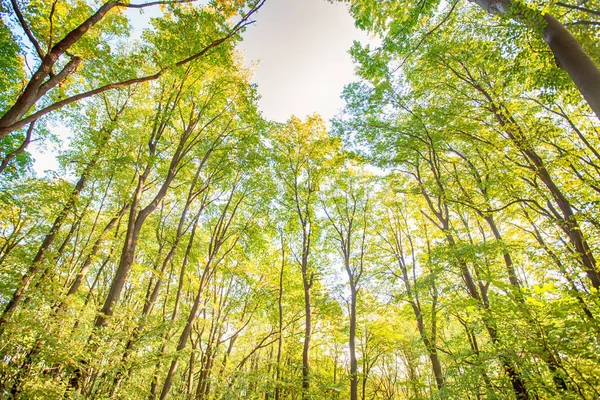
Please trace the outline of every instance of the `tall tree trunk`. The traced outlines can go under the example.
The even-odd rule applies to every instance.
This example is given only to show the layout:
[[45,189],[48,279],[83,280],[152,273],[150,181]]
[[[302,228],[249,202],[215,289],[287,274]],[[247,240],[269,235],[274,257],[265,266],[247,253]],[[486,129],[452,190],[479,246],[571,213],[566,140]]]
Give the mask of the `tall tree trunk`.
[[[484,313],[482,321],[491,340],[498,353],[500,361],[510,381],[517,400],[530,400],[529,394],[522,376],[506,352],[497,332],[497,328],[490,314],[489,303],[487,297],[487,288],[483,285],[477,285],[465,260],[458,253],[454,257],[455,261],[459,268],[469,296],[479,304],[481,305]],[[420,187],[420,191],[438,222],[436,223],[434,219],[430,216],[427,217],[435,223],[439,230],[444,234],[449,247],[452,249],[457,249],[457,244],[453,236],[450,228],[449,211],[448,206],[444,198],[445,189],[439,168],[437,156],[433,143],[429,143],[432,159],[426,160],[435,178],[439,194],[435,201],[430,196],[422,182],[419,167],[416,168],[417,172],[414,176]]]
[[[350,285],[351,291],[350,314],[349,339],[350,367],[350,400],[358,400],[358,366],[356,354],[356,346],[355,342],[356,336],[356,307],[357,289],[355,283],[351,281]],[[354,277],[350,278],[354,280]]]
[[569,75],[599,120],[600,118],[600,71],[596,65],[585,52],[580,44],[564,26],[550,14],[545,14],[543,17],[547,24],[543,32],[543,38],[551,49],[557,63],[559,67],[563,68]]
[[179,355],[185,348],[192,332],[192,328],[198,313],[204,289],[208,283],[208,281],[212,276],[214,270],[212,264],[212,257],[210,257],[204,269],[201,279],[199,288],[195,297],[194,302],[188,316],[186,324],[179,338],[174,358],[171,363],[160,394],[160,400],[165,400],[167,397],[171,388],[180,359]]
[[312,328],[311,294],[310,293],[313,282],[313,274],[308,271],[308,260],[311,247],[311,239],[312,227],[308,226],[308,214],[303,218],[300,214],[303,230],[302,250],[301,263],[301,268],[303,284],[305,312],[305,324],[304,339],[302,357],[302,399],[305,400],[309,398],[310,382],[310,362],[309,357]]
[[490,13],[504,14],[510,11],[511,17],[522,22],[528,26],[536,28],[543,24],[543,39],[549,46],[559,67],[563,68],[568,74],[596,116],[600,120],[600,70],[583,49],[580,44],[564,26],[550,14],[540,14],[519,4],[515,4],[515,0],[471,0]]
[[303,348],[302,357],[302,399],[308,399],[310,386],[309,354],[310,349],[311,329],[311,302],[310,291],[312,283],[307,275],[307,271],[306,260],[302,260],[302,270],[303,284],[305,308],[305,327]]
[[283,238],[283,234],[281,234],[281,264],[279,276],[278,297],[278,337],[277,344],[276,367],[275,397],[275,400],[280,400],[281,392],[281,363],[283,340],[282,334],[283,326],[283,309],[282,305],[283,291],[283,279],[285,264],[285,244]]
[[[519,304],[519,308],[524,312],[526,319],[533,328],[539,325],[532,315],[527,304],[522,292],[521,283],[515,270],[510,252],[505,248],[502,252],[510,286],[512,290],[512,298]],[[537,342],[542,344],[543,351],[542,356],[552,376],[557,389],[563,391],[568,389],[566,382],[558,373],[562,368],[559,358],[558,360],[547,347],[543,345],[544,341],[544,333],[536,330],[535,334],[537,338]],[[487,191],[486,184],[478,170],[474,164],[469,158],[458,152],[454,151],[457,154],[466,162],[472,175],[476,182],[478,190],[485,201],[485,205],[490,209],[492,209]],[[474,207],[473,207],[478,215],[487,223],[491,230],[495,240],[501,243],[503,238],[492,214],[484,212]],[[456,182],[463,196],[472,203],[471,196],[462,183],[458,171],[455,171],[455,176]]]
[[569,241],[573,246],[588,278],[595,289],[600,289],[600,273],[597,268],[595,257],[589,245],[568,199],[558,186],[547,169],[543,160],[527,140],[527,136],[512,114],[502,102],[496,100],[495,96],[475,80],[465,65],[461,63],[468,76],[463,75],[450,66],[445,64],[454,74],[482,95],[488,101],[488,108],[502,130],[519,150],[530,165],[531,169],[544,184],[555,202],[562,215],[556,215],[556,219],[567,236]]
[[[184,207],[180,216],[175,236],[174,242],[162,262],[159,272],[157,280],[153,288],[149,286],[147,295],[139,322],[127,342],[122,359],[122,363],[126,363],[129,358],[135,342],[142,332],[148,316],[152,311],[157,300],[164,280],[164,274],[167,268],[171,263],[181,240],[189,227],[185,228],[185,224],[192,202],[203,192],[208,188],[208,181],[199,191],[195,191],[199,176],[208,157],[212,150],[211,150],[200,164],[190,186]],[[192,243],[200,216],[206,205],[206,197],[205,197],[191,225],[192,233],[190,239]],[[118,390],[125,375],[119,372],[114,380],[112,397],[116,396]],[[185,268],[191,247],[188,244],[182,268]]]
[[[517,301],[524,312],[527,319],[531,326],[536,326],[538,325],[531,314],[524,298],[522,294],[520,282],[517,278],[513,265],[512,258],[508,251],[504,251],[503,256],[509,279],[511,285]],[[544,341],[541,333],[536,331],[537,341],[542,345],[543,351],[542,356],[551,374],[555,385],[558,390],[565,391],[569,389],[564,379],[560,374],[562,367],[560,360],[556,359],[552,353],[547,347],[543,345]],[[486,216],[485,219],[492,231],[495,239],[501,242],[502,238],[500,232],[491,216]]]
[[[394,273],[404,284],[407,296],[415,317],[419,334],[428,354],[438,390],[442,390],[445,383],[442,366],[437,352],[436,341],[436,329],[432,320],[432,332],[431,336],[427,335],[418,293],[415,289],[417,283],[409,277],[409,272],[405,257],[410,257],[413,261],[412,267],[414,272],[416,266],[415,262],[416,258],[412,238],[407,230],[403,233],[408,224],[405,216],[399,217],[394,210],[391,210],[388,220],[388,227],[392,238],[382,238],[389,245],[389,250],[393,255],[401,271],[401,277]],[[408,242],[409,250],[404,250],[404,237]],[[432,304],[432,315],[435,315],[436,311],[435,306],[435,300]],[[404,230],[398,225],[403,222]],[[427,240],[427,247],[429,252],[429,243]]]
[[[150,203],[138,212],[139,202],[147,179],[151,171],[151,167],[149,163],[138,180],[138,184],[134,194],[130,213],[125,242],[122,251],[118,267],[103,306],[96,318],[94,325],[98,327],[106,326],[114,311],[113,307],[120,297],[134,260],[140,232],[146,220],[156,209],[167,193],[176,176],[185,153],[186,145],[200,118],[192,113],[191,119],[179,138],[177,146],[172,156],[166,176],[159,189]],[[155,127],[155,133],[149,143],[151,154],[155,152],[157,141],[167,127],[169,116],[168,110],[166,119],[159,122],[159,126]],[[175,99],[170,106],[173,110],[178,103],[179,97],[183,89],[183,81],[178,88],[178,92],[174,95]]]
[[[239,239],[239,236],[235,237],[229,233],[229,229],[239,207],[244,197],[243,195],[235,201],[233,199],[241,180],[241,176],[238,175],[234,183],[226,203],[222,208],[220,217],[215,226],[211,231],[210,245],[208,250],[207,259],[194,302],[188,316],[186,324],[179,338],[174,358],[171,363],[160,395],[160,400],[165,400],[167,397],[171,388],[180,359],[179,355],[186,346],[189,338],[191,334],[193,325],[197,317],[203,292],[213,275],[217,266],[223,259],[234,247]],[[223,245],[227,240],[231,240],[231,242],[220,256],[219,253]]]
[[160,352],[161,356],[156,364],[155,371],[151,384],[150,393],[150,399],[155,399],[158,393],[158,388],[159,372],[162,366],[162,359],[167,349],[167,343],[172,334],[174,324],[179,314],[179,307],[183,293],[185,274],[190,255],[194,242],[197,225],[197,223],[195,223],[192,229],[183,260],[179,273],[178,286],[175,298],[175,302],[169,321],[170,322],[169,327],[165,332],[162,339],[163,341]]
[[110,136],[110,132],[106,132],[103,136],[102,143],[95,152],[91,160],[86,166],[71,193],[66,203],[56,217],[50,229],[29,266],[19,285],[6,305],[0,317],[0,333],[3,329],[4,324],[21,303],[25,294],[35,277],[41,270],[41,264],[45,259],[50,248],[54,242],[62,226],[70,212],[75,208],[77,201],[81,192],[84,188],[90,173],[97,163],[101,149],[108,140]]

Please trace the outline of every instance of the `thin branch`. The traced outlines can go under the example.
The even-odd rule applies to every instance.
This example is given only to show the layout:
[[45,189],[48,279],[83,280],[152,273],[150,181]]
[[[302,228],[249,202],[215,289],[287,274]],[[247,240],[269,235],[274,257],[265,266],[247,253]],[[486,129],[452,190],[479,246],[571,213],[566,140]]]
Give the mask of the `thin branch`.
[[405,64],[409,57],[417,51],[429,35],[433,34],[439,28],[448,20],[455,8],[459,1],[455,1],[452,5],[451,8],[445,17],[437,24],[430,30],[422,36],[419,42],[406,56],[395,70],[394,72],[400,69]]
[[35,120],[30,123],[25,139],[18,149],[15,150],[6,155],[6,156],[2,161],[0,165],[0,174],[3,173],[6,168],[11,160],[24,151],[24,150],[29,144],[31,140],[32,135],[36,120]]
[[11,4],[14,10],[18,20],[27,37],[33,45],[39,57],[43,59],[45,55],[39,43],[34,36],[26,22],[19,8],[16,0],[11,0]]
[[583,25],[600,26],[600,22],[595,21],[579,20],[581,21],[577,21],[563,24],[566,26]]
[[49,17],[49,27],[48,48],[48,52],[50,52],[52,48],[53,40],[53,19],[56,7],[57,1],[59,0],[55,0],[52,5],[51,10]]
[[155,1],[147,3],[138,4],[134,4],[120,3],[121,2],[116,3],[116,6],[120,7],[140,9],[147,7],[158,5],[166,5],[175,4],[190,3],[198,1],[199,0],[165,0],[161,1]]
[[580,6],[566,4],[561,2],[557,2],[556,5],[566,8],[580,11],[594,15],[600,16],[600,11],[588,9]]

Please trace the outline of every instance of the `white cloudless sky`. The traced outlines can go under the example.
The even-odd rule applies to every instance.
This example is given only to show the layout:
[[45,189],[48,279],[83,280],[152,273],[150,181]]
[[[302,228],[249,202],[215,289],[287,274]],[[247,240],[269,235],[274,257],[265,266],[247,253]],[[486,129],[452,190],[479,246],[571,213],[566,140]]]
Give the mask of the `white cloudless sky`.
[[348,11],[348,5],[342,2],[330,3],[325,0],[267,0],[254,19],[256,23],[248,27],[240,46],[248,62],[260,61],[255,70],[254,82],[258,84],[258,90],[262,97],[259,106],[265,118],[281,122],[286,121],[292,114],[302,118],[309,114],[320,113],[326,121],[336,114],[343,106],[343,102],[340,98],[344,85],[355,80],[351,57],[348,52],[354,40],[365,42],[369,40],[366,34],[354,27],[354,22]]

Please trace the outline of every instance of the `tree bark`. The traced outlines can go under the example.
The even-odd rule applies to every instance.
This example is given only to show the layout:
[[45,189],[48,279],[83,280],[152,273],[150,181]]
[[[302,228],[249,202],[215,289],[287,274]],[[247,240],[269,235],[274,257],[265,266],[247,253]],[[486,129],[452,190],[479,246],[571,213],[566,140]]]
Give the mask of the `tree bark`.
[[[302,213],[298,211],[303,230],[301,265],[305,306],[305,327],[303,348],[302,357],[302,399],[305,400],[309,398],[310,382],[310,362],[309,358],[311,334],[312,334],[311,301],[310,291],[312,286],[313,275],[308,270],[308,260],[311,247],[311,240],[312,228],[308,222],[310,217],[308,211],[309,207],[307,199],[306,212],[303,217]],[[297,204],[297,209],[300,210],[300,204]],[[298,198],[297,193],[295,198]],[[310,190],[309,195],[310,198]]]
[[516,5],[513,0],[470,0],[489,12],[495,14],[505,14],[510,11],[511,17],[531,27],[535,28],[541,24],[545,25],[542,34],[543,39],[549,46],[555,58],[557,65],[566,71],[596,116],[600,120],[600,70],[584,50],[580,44],[564,26],[550,14],[541,15],[534,11],[533,15],[529,15],[530,9],[525,12],[520,11],[521,5]]
[[543,32],[543,38],[550,48],[558,65],[567,72],[595,114],[600,120],[600,70],[583,49],[580,44],[564,26],[550,14],[545,14],[543,17],[547,24]]
[[275,400],[280,400],[281,392],[281,363],[283,340],[282,334],[283,328],[283,308],[282,304],[283,292],[283,277],[285,265],[285,250],[283,237],[282,233],[281,247],[282,245],[281,254],[281,264],[279,276],[278,299],[278,336],[277,345],[276,368],[275,396]]
[[[94,154],[91,161],[87,164],[71,193],[69,198],[55,219],[49,231],[46,235],[41,245],[26,272],[21,279],[20,284],[5,307],[0,318],[0,333],[4,324],[21,303],[25,294],[36,275],[40,272],[42,262],[45,260],[47,253],[54,242],[62,226],[70,212],[75,208],[77,201],[81,192],[84,188],[89,175],[96,164],[100,153],[100,146]],[[106,143],[111,134],[107,133],[103,138],[103,143]]]
[[310,348],[311,330],[311,299],[310,294],[311,284],[307,276],[306,263],[303,259],[302,271],[305,306],[305,328],[303,349],[302,356],[302,399],[308,399],[308,392],[310,388],[309,352]]
[[351,282],[351,294],[350,315],[349,338],[350,366],[350,400],[358,400],[358,366],[356,354],[356,346],[355,342],[356,338],[356,307],[357,289],[355,284]]
[[59,59],[76,43],[113,8],[117,7],[132,8],[141,8],[161,4],[171,4],[192,2],[196,0],[182,0],[164,1],[161,0],[139,5],[128,4],[121,2],[107,2],[102,6],[91,16],[68,34],[60,41],[44,56],[40,65],[27,84],[24,90],[14,103],[0,119],[0,140],[10,133],[33,121],[51,112],[74,102],[111,90],[157,79],[169,69],[187,64],[202,57],[214,48],[227,41],[238,33],[245,27],[250,24],[249,19],[264,4],[265,0],[258,0],[242,18],[239,22],[235,25],[223,36],[211,42],[199,52],[162,69],[153,74],[110,84],[60,100],[28,116],[25,116],[45,94],[58,85],[74,72],[82,61],[80,57],[74,56],[58,74],[52,74],[52,69]]

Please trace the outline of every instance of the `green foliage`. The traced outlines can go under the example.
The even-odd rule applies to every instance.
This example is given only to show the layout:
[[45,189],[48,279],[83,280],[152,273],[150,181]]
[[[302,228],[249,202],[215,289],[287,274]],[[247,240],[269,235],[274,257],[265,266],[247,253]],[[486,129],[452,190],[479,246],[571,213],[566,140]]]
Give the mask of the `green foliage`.
[[12,32],[6,24],[4,20],[0,20],[0,103],[0,112],[4,113],[7,107],[10,103],[11,98],[21,89],[18,83],[24,79],[24,55],[21,51],[22,45],[17,37]]
[[[346,109],[333,121],[331,133],[320,116],[292,117],[284,124],[264,120],[259,113],[257,90],[236,51],[235,36],[189,64],[169,67],[229,32],[231,19],[248,5],[241,1],[167,5],[137,43],[129,43],[129,24],[121,9],[115,9],[83,36],[55,66],[55,74],[71,55],[85,58],[82,65],[34,106],[41,107],[69,95],[165,68],[159,79],[93,96],[50,117],[74,133],[57,155],[62,169],[53,178],[31,177],[27,151],[16,155],[2,175],[0,206],[0,398],[156,398],[164,389],[171,398],[224,399],[337,399],[350,397],[350,337],[353,294],[356,301],[355,342],[359,398],[383,400],[418,399],[516,398],[516,384],[523,384],[530,398],[553,399],[597,398],[600,390],[598,289],[590,278],[589,256],[600,258],[599,177],[600,166],[598,124],[556,66],[539,35],[539,12],[570,11],[560,16],[574,23],[595,15],[578,6],[514,2],[512,15],[491,18],[478,8],[460,3],[356,0],[350,7],[358,25],[382,36],[379,48],[352,46],[361,80],[345,86]],[[18,4],[43,52],[92,14],[100,4],[84,1],[30,2]],[[36,49],[18,29],[15,14],[0,21],[0,104],[4,112],[13,103],[28,78],[24,60],[35,59]],[[25,126],[0,140],[0,155],[3,159],[25,141]],[[574,31],[586,48],[595,48],[594,24],[573,24]],[[312,319],[308,365],[309,390],[302,387],[307,311]],[[106,315],[101,311],[119,281],[123,285]],[[49,134],[41,120],[32,138],[47,141]]]

